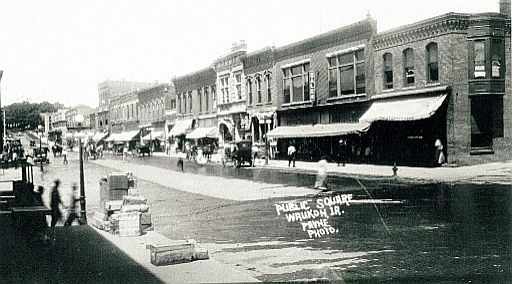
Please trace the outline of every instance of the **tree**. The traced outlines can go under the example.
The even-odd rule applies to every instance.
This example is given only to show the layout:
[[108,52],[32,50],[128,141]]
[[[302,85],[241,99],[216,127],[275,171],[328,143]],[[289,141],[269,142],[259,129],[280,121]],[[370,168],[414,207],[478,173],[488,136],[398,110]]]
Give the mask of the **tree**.
[[32,104],[27,101],[20,103],[14,103],[10,105],[4,107],[6,114],[6,124],[16,124],[18,128],[26,129],[24,128],[35,129],[39,125],[43,123],[41,115],[43,113],[51,113],[56,111],[55,105],[48,102],[36,103]]

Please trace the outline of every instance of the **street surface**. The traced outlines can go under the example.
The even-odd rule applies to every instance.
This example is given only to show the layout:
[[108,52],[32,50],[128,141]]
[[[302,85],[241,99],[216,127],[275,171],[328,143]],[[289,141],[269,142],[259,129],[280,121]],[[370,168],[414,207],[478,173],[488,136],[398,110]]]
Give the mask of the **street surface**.
[[[165,157],[131,157],[124,164],[120,156],[114,157],[108,154],[98,161],[85,161],[85,183],[88,212],[99,207],[99,178],[115,171],[132,172],[138,181],[135,191],[147,197],[156,231],[172,239],[194,239],[209,249],[211,257],[246,272],[263,281],[368,280],[396,280],[405,282],[462,280],[466,281],[485,280],[503,281],[512,278],[512,193],[509,186],[424,184],[414,185],[352,179],[333,180],[332,186],[336,192],[319,198],[313,189],[314,176],[249,168],[238,169],[185,164],[185,172],[176,172],[174,162],[162,162]],[[310,237],[300,222],[287,221],[284,213],[277,214],[276,205],[308,203],[313,209],[318,199],[341,194],[353,194],[349,205],[341,204],[342,214],[328,217],[328,222],[337,232]],[[61,191],[62,199],[66,202],[72,184],[79,181],[78,153],[70,152],[70,163],[64,166],[60,157],[50,157],[51,162],[42,173],[35,169],[35,183],[49,189],[54,179],[59,178],[62,182]],[[43,196],[48,201],[49,190]],[[187,171],[204,173],[199,175]]]

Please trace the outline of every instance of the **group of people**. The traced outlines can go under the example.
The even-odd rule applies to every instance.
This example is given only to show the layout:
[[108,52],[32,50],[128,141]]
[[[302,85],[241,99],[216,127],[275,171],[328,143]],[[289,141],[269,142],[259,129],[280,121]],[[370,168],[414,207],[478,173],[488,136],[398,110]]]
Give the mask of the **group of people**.
[[[51,221],[51,227],[55,227],[58,221],[62,219],[63,216],[60,209],[60,205],[67,209],[67,217],[64,226],[70,226],[74,221],[78,219],[77,208],[76,204],[81,199],[76,197],[76,193],[77,187],[74,183],[71,188],[73,190],[70,194],[69,201],[67,205],[62,202],[60,195],[59,188],[60,184],[60,180],[54,180],[54,185],[51,189],[50,201]],[[40,185],[38,189],[38,194],[39,198],[36,199],[39,204],[44,206],[42,199],[42,195],[45,189]]]

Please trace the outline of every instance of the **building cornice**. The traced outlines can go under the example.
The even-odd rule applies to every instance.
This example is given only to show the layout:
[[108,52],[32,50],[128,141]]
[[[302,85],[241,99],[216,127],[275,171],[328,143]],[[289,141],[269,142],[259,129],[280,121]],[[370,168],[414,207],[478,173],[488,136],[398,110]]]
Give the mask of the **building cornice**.
[[423,39],[450,33],[465,33],[469,26],[470,22],[470,16],[466,14],[449,13],[443,15],[394,29],[383,32],[376,35],[373,42],[373,47],[377,50]]

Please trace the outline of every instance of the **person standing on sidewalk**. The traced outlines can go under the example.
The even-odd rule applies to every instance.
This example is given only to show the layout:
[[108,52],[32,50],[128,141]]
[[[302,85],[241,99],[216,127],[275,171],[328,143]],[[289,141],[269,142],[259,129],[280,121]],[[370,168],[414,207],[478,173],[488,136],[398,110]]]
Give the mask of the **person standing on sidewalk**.
[[340,139],[338,143],[338,153],[337,166],[339,167],[341,163],[343,167],[345,165],[347,150],[347,144],[345,139]]
[[445,157],[443,151],[443,145],[440,139],[438,137],[435,141],[434,145],[435,147],[435,160],[436,166],[440,166],[445,163]]
[[252,166],[255,167],[255,164],[258,157],[259,147],[254,144],[253,143],[251,150],[253,158]]
[[68,164],[67,155],[67,150],[64,146],[62,151],[63,159],[63,164]]
[[295,163],[296,149],[293,144],[290,144],[287,151],[289,164],[288,163],[289,168],[293,160],[293,167],[295,167]]
[[54,228],[57,222],[62,216],[59,206],[62,202],[60,196],[60,192],[59,194],[58,188],[60,184],[60,179],[59,181],[58,179],[54,181],[54,185],[51,190],[51,199],[50,203],[51,215],[51,227]]
[[123,155],[122,157],[124,158],[122,158],[123,164],[127,158],[128,152],[128,141],[124,146],[123,151]]
[[80,199],[76,197],[77,185],[73,183],[72,187],[72,191],[70,195],[70,199],[68,207],[68,216],[64,226],[68,226],[72,225],[73,221],[78,218],[78,216],[76,212],[76,203],[80,201]]

